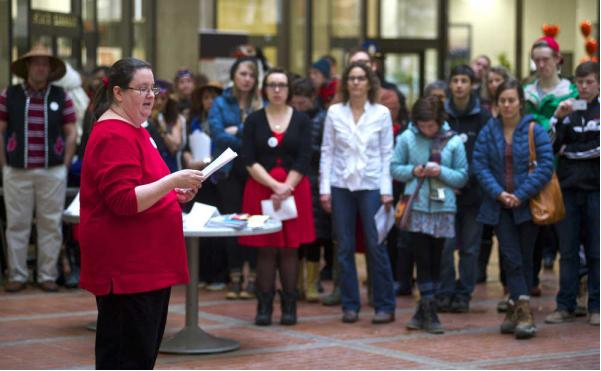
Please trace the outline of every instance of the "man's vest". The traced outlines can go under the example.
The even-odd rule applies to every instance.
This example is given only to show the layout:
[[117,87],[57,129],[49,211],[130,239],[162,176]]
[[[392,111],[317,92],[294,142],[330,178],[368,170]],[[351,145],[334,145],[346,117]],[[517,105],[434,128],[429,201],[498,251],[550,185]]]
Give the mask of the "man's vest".
[[[28,137],[27,124],[30,99],[26,93],[24,85],[13,85],[8,88],[6,102],[8,117],[7,129],[5,139],[5,149],[7,157],[7,164],[12,167],[23,168],[28,168]],[[63,119],[63,111],[65,103],[65,93],[63,89],[50,84],[44,95],[44,139],[45,156],[44,167],[56,166],[64,163],[64,139],[62,131]]]

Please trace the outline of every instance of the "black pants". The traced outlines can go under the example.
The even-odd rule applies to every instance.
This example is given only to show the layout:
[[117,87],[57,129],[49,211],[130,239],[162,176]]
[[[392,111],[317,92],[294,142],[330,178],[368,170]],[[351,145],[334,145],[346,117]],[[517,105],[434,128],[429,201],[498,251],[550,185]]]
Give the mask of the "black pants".
[[98,313],[95,350],[96,358],[96,369],[153,369],[158,353],[166,323],[171,287],[154,291],[132,294],[111,294],[96,297]]
[[[218,200],[218,208],[221,214],[240,213],[242,206],[242,198],[244,187],[244,181],[235,175],[234,170],[228,177],[219,181],[216,185]],[[228,265],[230,272],[241,272],[244,261],[248,261],[250,270],[255,270],[256,266],[257,254],[256,249],[238,245],[238,237],[233,237],[221,239],[226,246]]]

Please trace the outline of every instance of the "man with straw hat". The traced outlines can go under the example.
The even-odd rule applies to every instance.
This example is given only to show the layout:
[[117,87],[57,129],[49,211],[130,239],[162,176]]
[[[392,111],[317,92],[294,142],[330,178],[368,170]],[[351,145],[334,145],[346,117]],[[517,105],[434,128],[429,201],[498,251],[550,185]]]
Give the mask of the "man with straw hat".
[[6,235],[8,250],[9,280],[5,287],[6,292],[16,292],[24,289],[28,278],[27,257],[33,211],[36,210],[37,250],[37,279],[41,289],[48,292],[59,291],[55,281],[57,277],[57,263],[62,243],[62,214],[65,198],[67,171],[75,150],[76,118],[73,101],[63,89],[49,83],[61,78],[66,72],[65,63],[53,56],[48,49],[37,44],[33,49],[11,64],[12,72],[25,80],[20,84],[10,86],[0,94],[0,164],[2,168],[4,197],[7,217]]

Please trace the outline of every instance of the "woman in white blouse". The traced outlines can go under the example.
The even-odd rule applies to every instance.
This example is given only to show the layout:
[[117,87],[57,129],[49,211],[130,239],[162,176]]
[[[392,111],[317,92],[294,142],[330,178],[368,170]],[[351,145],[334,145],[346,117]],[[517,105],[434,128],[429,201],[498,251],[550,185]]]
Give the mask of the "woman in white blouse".
[[343,323],[357,322],[360,308],[359,288],[354,256],[356,246],[355,229],[357,214],[361,218],[372,279],[375,314],[372,323],[386,323],[394,321],[395,300],[391,267],[385,246],[379,242],[374,216],[382,204],[388,211],[392,204],[392,183],[389,168],[393,146],[393,136],[391,114],[385,106],[375,103],[379,93],[379,82],[375,74],[364,62],[349,63],[343,74],[340,86],[343,102],[330,106],[325,122],[320,163],[320,194],[322,207],[332,213],[335,234],[338,241],[337,258],[340,265],[340,285],[342,297]]

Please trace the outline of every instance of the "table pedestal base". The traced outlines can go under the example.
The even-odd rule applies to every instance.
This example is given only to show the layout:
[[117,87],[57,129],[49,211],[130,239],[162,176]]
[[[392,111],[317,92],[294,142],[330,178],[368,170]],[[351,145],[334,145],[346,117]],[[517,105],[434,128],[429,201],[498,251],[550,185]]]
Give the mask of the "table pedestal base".
[[160,347],[160,352],[176,354],[207,354],[225,352],[236,350],[240,348],[239,342],[229,339],[216,337],[205,332],[198,327],[186,327],[174,336],[163,340]]

